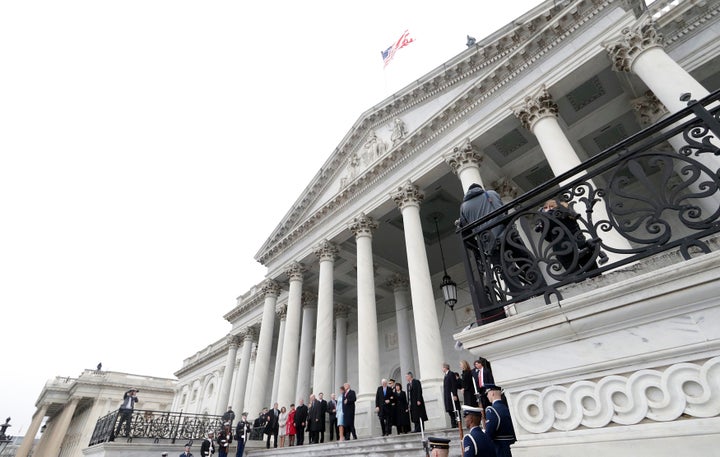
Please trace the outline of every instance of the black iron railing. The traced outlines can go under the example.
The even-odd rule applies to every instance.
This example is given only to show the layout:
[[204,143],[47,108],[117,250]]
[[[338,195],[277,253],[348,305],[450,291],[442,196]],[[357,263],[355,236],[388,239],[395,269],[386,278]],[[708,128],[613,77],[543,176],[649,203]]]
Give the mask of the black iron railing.
[[204,438],[210,430],[216,433],[222,430],[223,421],[220,416],[208,415],[188,414],[181,412],[163,412],[144,410],[135,410],[132,415],[129,430],[126,435],[125,424],[121,427],[116,437],[115,433],[119,419],[119,411],[115,411],[98,419],[90,441],[89,446],[104,442],[123,439],[129,441],[135,438],[153,439],[156,443],[163,439],[175,443],[177,439],[184,443]]
[[[606,150],[566,173],[551,180],[482,218],[458,229],[466,250],[465,265],[477,320],[481,324],[505,317],[504,306],[543,294],[546,303],[562,299],[561,286],[578,282],[664,251],[677,248],[686,260],[697,253],[709,253],[707,238],[720,231],[720,107],[720,90],[699,101],[691,100],[690,94],[684,94],[680,100],[688,102],[688,107]],[[543,212],[542,206],[555,208]]]

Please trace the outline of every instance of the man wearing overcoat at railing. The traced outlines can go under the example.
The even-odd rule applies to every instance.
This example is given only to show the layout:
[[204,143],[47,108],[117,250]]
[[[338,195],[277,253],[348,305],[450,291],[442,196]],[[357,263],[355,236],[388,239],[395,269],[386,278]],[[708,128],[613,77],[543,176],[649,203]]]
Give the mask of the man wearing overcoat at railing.
[[411,419],[414,425],[414,429],[413,432],[417,433],[421,432],[421,422],[424,422],[428,420],[424,401],[421,383],[418,379],[414,379],[412,372],[408,372],[406,376],[407,384],[407,388],[408,402],[410,410]]

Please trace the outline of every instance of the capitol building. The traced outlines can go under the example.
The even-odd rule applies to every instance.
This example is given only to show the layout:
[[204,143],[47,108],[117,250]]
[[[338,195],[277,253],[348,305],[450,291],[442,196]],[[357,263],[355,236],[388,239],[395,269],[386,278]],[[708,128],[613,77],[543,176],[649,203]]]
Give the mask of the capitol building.
[[[460,360],[489,359],[496,382],[504,388],[516,431],[515,456],[629,456],[720,455],[720,295],[719,213],[720,125],[715,91],[720,87],[720,0],[657,0],[648,5],[641,0],[548,0],[490,35],[469,41],[466,50],[361,114],[258,250],[254,258],[268,269],[222,318],[232,324],[229,333],[178,363],[177,381],[153,379],[154,409],[221,416],[230,404],[237,414],[247,410],[251,418],[275,402],[287,406],[320,391],[327,398],[347,381],[357,393],[356,427],[359,438],[380,437],[374,394],[382,378],[393,378],[404,384],[408,370],[421,380],[428,413],[427,430],[440,433],[451,426],[442,401],[443,362],[458,372]],[[538,209],[548,198],[563,198],[577,212],[598,266],[594,271],[558,266],[556,246],[537,225]],[[464,195],[473,183],[498,192],[506,206],[469,235],[456,225]],[[33,425],[36,431],[44,418],[72,431],[74,415],[94,423],[102,407],[85,398],[63,417],[66,399],[54,396],[50,407],[39,402]],[[49,456],[112,455],[112,443],[93,444],[78,430],[73,446],[63,445],[59,428]],[[482,249],[488,226],[501,218],[508,235],[495,241],[504,254],[500,262]],[[515,239],[530,259],[519,294],[512,286],[523,267],[508,247]],[[392,440],[378,455],[421,455],[393,450]],[[446,297],[440,285],[453,283],[457,297]]]

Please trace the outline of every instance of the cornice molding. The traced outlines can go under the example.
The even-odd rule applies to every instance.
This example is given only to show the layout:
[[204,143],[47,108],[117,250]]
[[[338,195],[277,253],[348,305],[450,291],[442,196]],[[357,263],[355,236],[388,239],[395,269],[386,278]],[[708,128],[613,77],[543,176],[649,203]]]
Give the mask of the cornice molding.
[[264,289],[256,290],[256,293],[249,297],[245,299],[239,304],[229,312],[224,315],[224,319],[231,323],[232,323],[238,318],[254,308],[259,304],[264,302],[265,296]]

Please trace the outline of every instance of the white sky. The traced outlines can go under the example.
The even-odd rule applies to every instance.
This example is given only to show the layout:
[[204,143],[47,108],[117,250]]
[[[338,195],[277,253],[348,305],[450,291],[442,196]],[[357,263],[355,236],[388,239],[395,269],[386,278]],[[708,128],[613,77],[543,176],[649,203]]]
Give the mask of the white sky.
[[[235,305],[235,298],[263,279],[265,271],[252,257],[359,116],[383,99],[464,50],[467,34],[481,39],[539,4],[540,0],[392,1],[229,1],[133,0],[43,1],[7,0],[0,2],[0,330],[1,337],[0,417],[12,416],[11,434],[24,435],[45,381],[57,375],[74,377],[102,361],[103,369],[170,378],[186,358],[228,333],[231,325],[221,317]],[[379,54],[407,29],[415,42],[400,51],[385,70]]]

